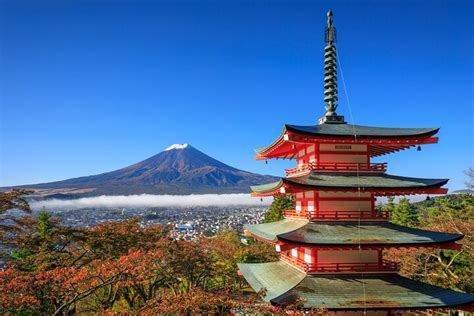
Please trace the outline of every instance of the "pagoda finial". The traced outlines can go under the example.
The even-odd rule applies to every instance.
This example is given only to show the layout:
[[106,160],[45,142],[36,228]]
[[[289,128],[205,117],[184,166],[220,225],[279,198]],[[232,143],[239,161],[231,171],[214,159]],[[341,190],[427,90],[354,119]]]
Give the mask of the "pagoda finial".
[[344,123],[344,117],[336,114],[338,96],[337,95],[337,70],[336,47],[334,44],[336,41],[336,30],[333,26],[333,14],[330,9],[327,13],[327,26],[325,32],[325,39],[326,43],[325,50],[325,63],[324,67],[325,71],[324,76],[324,93],[325,97],[324,97],[326,113],[319,121],[320,124],[327,123]]

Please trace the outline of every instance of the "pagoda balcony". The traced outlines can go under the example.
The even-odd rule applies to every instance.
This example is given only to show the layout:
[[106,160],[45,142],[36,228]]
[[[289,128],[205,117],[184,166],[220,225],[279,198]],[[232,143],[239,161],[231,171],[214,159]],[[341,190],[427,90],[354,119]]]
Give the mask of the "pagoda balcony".
[[314,171],[315,172],[323,172],[327,171],[332,172],[364,172],[385,173],[387,169],[387,163],[330,163],[332,162],[324,163],[309,162],[307,163],[301,164],[294,168],[286,169],[286,177],[294,177],[304,175]]
[[301,259],[293,257],[282,252],[279,255],[281,261],[285,262],[307,273],[349,273],[372,272],[398,272],[400,267],[399,263],[383,259],[382,262],[370,263],[363,263],[359,262],[349,263],[309,263]]
[[310,220],[369,220],[387,220],[389,217],[389,213],[385,211],[373,213],[370,211],[353,212],[349,211],[319,211],[311,212],[304,209],[299,211],[297,210],[284,210],[282,215],[286,218],[302,218]]

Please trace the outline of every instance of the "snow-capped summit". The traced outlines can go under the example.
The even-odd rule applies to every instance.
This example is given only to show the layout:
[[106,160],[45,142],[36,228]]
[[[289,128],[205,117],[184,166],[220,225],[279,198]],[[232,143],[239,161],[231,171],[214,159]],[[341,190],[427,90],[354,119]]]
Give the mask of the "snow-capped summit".
[[167,151],[175,149],[184,149],[188,147],[188,144],[174,144],[170,146],[163,151]]
[[275,182],[278,178],[260,175],[237,169],[221,162],[209,156],[188,144],[174,144],[158,154],[124,168],[100,174],[55,182],[25,186],[29,188],[55,189],[55,193],[64,188],[68,190],[72,188],[92,190],[87,192],[88,196],[111,195],[152,194],[195,194],[218,193],[247,193],[252,185],[270,182]]

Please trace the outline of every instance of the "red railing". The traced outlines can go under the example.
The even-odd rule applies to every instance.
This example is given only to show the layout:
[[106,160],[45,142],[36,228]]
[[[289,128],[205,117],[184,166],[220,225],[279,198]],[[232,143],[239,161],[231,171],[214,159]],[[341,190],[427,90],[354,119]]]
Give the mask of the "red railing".
[[286,218],[305,218],[311,220],[345,220],[368,219],[384,219],[384,220],[389,218],[389,213],[385,211],[379,212],[374,214],[370,211],[363,211],[359,212],[355,211],[320,211],[310,212],[307,210],[303,210],[299,211],[295,210],[284,210],[282,215]]
[[306,210],[296,211],[298,210],[284,210],[283,212],[283,216],[286,218],[305,218],[309,219],[311,218],[311,214]]
[[377,213],[373,213],[370,211],[363,211],[359,212],[355,211],[354,212],[348,211],[318,211],[311,215],[309,219],[323,219],[321,220],[330,219],[353,219],[351,220],[358,219],[388,219],[390,213],[384,211]]
[[288,169],[285,169],[286,175],[288,177],[297,176],[309,173],[314,169],[315,164],[311,162],[312,163],[307,163],[301,164],[296,167]]
[[384,259],[381,263],[362,263],[358,262],[350,263],[308,263],[301,259],[293,257],[284,253],[280,253],[280,259],[308,273],[333,273],[356,272],[395,272],[399,270],[399,263],[387,260]]
[[330,162],[326,163],[321,163],[310,162],[301,164],[294,168],[286,169],[286,177],[299,176],[308,173],[312,171],[334,171],[355,172],[359,171],[364,172],[378,172],[382,173],[386,171],[387,167],[387,163],[332,163]]

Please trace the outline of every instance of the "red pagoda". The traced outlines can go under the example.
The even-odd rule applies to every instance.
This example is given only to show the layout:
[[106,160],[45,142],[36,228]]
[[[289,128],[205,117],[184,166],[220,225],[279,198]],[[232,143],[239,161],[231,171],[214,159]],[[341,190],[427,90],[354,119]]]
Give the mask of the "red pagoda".
[[284,219],[277,222],[245,226],[246,234],[274,246],[279,254],[280,261],[255,264],[239,264],[239,270],[255,291],[266,289],[264,299],[274,305],[285,305],[299,302],[304,309],[325,308],[334,315],[356,313],[360,311],[375,315],[387,315],[392,310],[452,308],[472,310],[474,296],[433,286],[398,276],[399,263],[383,259],[383,251],[388,248],[415,247],[453,249],[460,249],[460,245],[455,243],[464,235],[428,231],[400,226],[389,222],[388,214],[375,211],[376,197],[421,194],[446,194],[448,189],[442,188],[449,180],[404,177],[386,174],[387,163],[372,162],[371,158],[422,145],[437,143],[438,128],[391,128],[363,126],[347,124],[342,116],[337,114],[337,88],[335,30],[332,24],[332,12],[329,10],[326,32],[324,92],[327,112],[316,125],[308,126],[285,125],[279,137],[270,146],[257,150],[256,160],[265,160],[275,158],[296,160],[298,166],[286,170],[286,176],[277,182],[252,187],[252,195],[257,197],[287,194],[294,196],[295,210],[284,210]]

